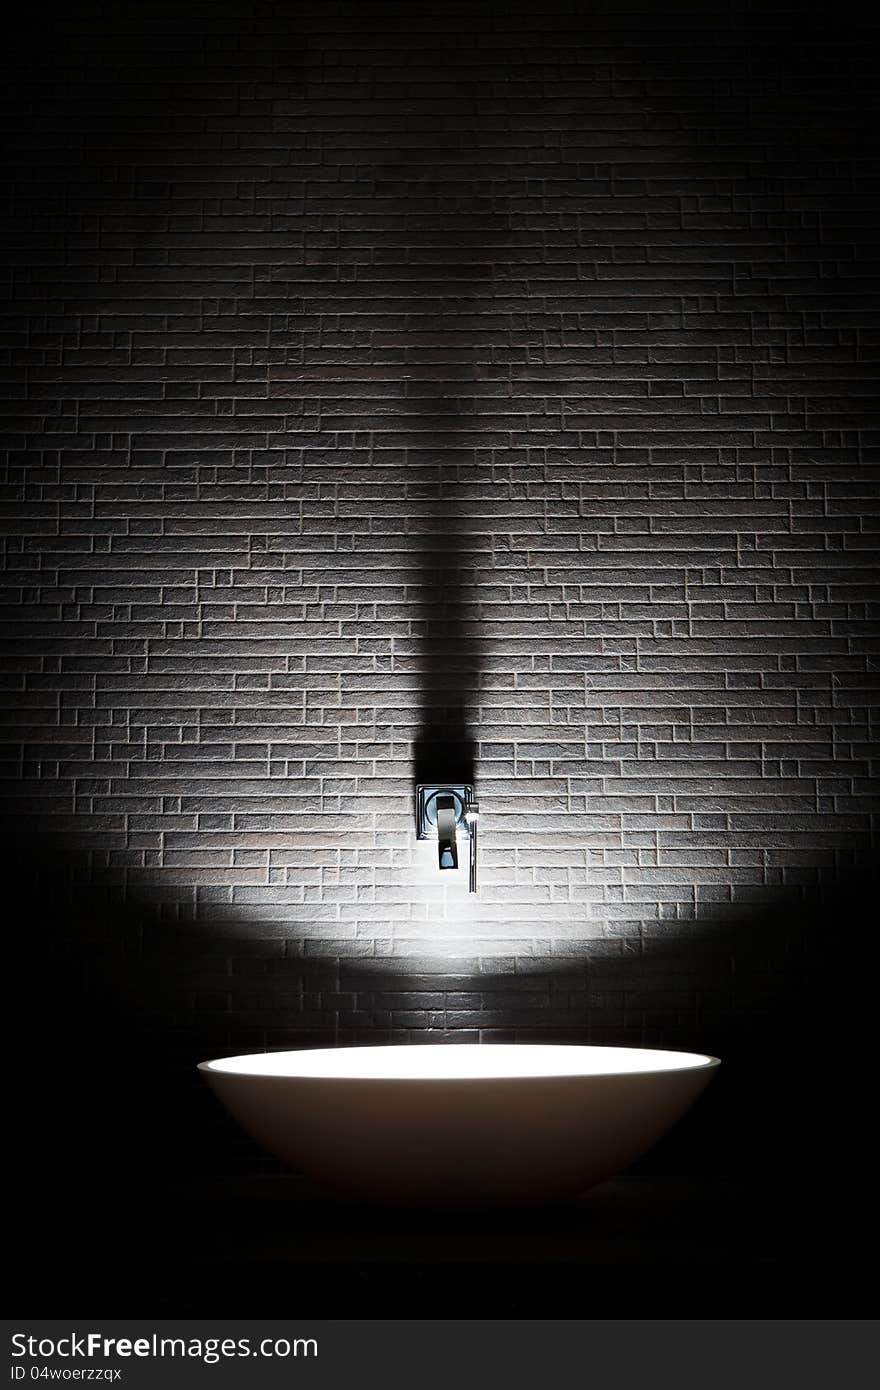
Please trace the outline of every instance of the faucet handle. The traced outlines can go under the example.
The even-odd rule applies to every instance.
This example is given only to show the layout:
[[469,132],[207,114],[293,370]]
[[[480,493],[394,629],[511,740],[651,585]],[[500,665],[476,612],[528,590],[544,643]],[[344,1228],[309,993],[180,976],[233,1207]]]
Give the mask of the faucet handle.
[[436,818],[438,842],[439,869],[457,869],[458,863],[456,828],[456,800],[449,794],[437,794],[436,799]]

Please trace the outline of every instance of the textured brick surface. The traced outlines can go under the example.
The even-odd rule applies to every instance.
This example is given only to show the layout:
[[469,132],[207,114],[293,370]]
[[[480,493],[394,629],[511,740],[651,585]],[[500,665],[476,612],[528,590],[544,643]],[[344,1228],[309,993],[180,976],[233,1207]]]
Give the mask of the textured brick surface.
[[[876,296],[876,33],[869,12],[837,4],[375,4],[149,3],[28,8],[15,41],[10,89],[8,401],[6,805],[20,828],[70,853],[80,902],[128,903],[139,926],[124,950],[167,991],[148,1005],[192,1048],[478,1030],[500,1038],[533,1030],[635,1041],[711,1042],[737,1007],[735,959],[725,947],[707,982],[693,962],[725,926],[867,863],[872,814],[876,498],[880,353]],[[471,900],[417,852],[411,815],[416,745],[472,740],[483,821],[482,896]]]

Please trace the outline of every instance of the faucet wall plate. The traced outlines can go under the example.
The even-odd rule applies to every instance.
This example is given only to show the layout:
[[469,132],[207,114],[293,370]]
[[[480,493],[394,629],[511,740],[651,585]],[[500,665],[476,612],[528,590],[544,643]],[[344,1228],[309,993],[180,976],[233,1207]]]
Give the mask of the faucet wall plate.
[[466,809],[474,800],[473,786],[469,784],[419,784],[416,788],[416,813],[417,839],[437,839],[437,828],[438,798],[448,797],[452,798],[456,827],[462,827],[465,834],[470,834],[470,829],[466,819]]

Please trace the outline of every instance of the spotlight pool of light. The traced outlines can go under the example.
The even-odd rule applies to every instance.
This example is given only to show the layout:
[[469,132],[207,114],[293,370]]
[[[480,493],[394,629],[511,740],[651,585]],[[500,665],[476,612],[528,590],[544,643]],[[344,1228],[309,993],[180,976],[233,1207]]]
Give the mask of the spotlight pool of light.
[[203,1062],[198,1070],[241,1126],[275,1156],[338,1194],[355,1199],[409,1205],[491,1205],[542,1202],[570,1198],[628,1166],[668,1130],[704,1089],[719,1066],[718,1059],[700,1054],[643,1049],[553,1044],[426,1044],[325,1049],[254,1054]]

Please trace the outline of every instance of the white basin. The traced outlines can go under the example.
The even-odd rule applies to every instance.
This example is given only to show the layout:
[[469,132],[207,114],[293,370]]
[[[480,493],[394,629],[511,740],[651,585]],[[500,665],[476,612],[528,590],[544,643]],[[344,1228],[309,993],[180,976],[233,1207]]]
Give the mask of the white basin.
[[492,1204],[540,1202],[572,1197],[630,1164],[668,1130],[706,1086],[720,1063],[712,1057],[691,1053],[582,1045],[524,1044],[431,1044],[357,1047],[244,1055],[202,1063],[198,1069],[234,1117],[259,1143],[284,1162],[344,1196],[398,1204]]

